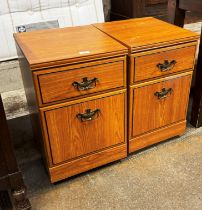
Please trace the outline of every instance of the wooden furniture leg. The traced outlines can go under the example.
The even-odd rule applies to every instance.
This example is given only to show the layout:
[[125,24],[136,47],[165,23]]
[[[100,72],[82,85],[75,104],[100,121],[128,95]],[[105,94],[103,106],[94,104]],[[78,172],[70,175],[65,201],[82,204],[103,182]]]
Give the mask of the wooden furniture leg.
[[0,197],[0,208],[7,209],[12,209],[8,207],[11,203],[8,198],[9,198],[8,193],[11,190],[13,196],[15,207],[18,210],[26,210],[31,209],[30,201],[26,198],[25,187],[22,176],[21,172],[19,170],[15,156],[13,147],[8,127],[4,110],[2,100],[0,94],[0,192],[1,190]]
[[184,25],[185,15],[186,11],[184,10],[179,8],[179,0],[169,0],[168,3],[168,10],[169,22],[178,26],[183,27]]
[[145,14],[145,0],[111,0],[111,20],[119,20],[131,18],[143,17]]

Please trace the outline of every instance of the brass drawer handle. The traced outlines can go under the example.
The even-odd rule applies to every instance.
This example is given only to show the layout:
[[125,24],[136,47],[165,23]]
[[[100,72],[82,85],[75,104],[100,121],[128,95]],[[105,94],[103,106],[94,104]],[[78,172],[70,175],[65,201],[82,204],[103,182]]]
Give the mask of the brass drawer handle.
[[170,94],[174,91],[172,90],[174,89],[170,88],[169,89],[163,88],[161,92],[156,92],[154,95],[158,97],[158,99],[162,99],[167,98],[168,94]]
[[82,122],[89,121],[96,119],[99,115],[100,111],[100,109],[97,109],[93,111],[90,110],[92,109],[87,109],[86,108],[85,113],[81,114],[82,113],[77,114],[77,118]]
[[157,63],[157,66],[160,70],[162,72],[168,71],[172,69],[173,69],[177,62],[176,60],[172,60],[170,63],[168,60],[165,60],[163,64],[159,63],[158,65]]
[[98,80],[97,78],[94,78],[90,80],[86,77],[82,78],[83,81],[81,82],[76,82],[76,81],[71,84],[80,91],[81,90],[86,90],[91,89],[96,87],[96,82],[97,84]]

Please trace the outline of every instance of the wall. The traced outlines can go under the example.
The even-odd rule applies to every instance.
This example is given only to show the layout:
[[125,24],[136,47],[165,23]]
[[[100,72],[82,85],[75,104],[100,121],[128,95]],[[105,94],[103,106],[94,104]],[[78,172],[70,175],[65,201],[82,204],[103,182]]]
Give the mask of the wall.
[[16,26],[32,23],[45,21],[50,20],[57,20],[60,27],[72,26],[83,25],[104,21],[103,7],[102,0],[0,0],[0,36],[1,44],[0,57],[0,61],[15,58],[17,57],[17,55],[12,33],[16,32]]

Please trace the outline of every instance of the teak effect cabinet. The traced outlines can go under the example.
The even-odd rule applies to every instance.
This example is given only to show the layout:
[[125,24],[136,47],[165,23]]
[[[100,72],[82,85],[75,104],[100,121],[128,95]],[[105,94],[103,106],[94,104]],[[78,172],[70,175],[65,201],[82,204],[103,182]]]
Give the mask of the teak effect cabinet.
[[46,30],[27,33],[15,34],[15,38],[18,46],[19,59],[26,93],[28,102],[33,113],[33,120],[34,132],[42,136],[41,141],[44,151],[44,156],[52,183],[57,181],[122,158],[127,157],[126,120],[127,122],[126,108],[126,60],[127,48],[94,27],[92,26],[80,26],[82,27]]
[[172,137],[184,134],[186,126],[186,117],[192,74],[194,68],[196,47],[199,36],[192,32],[150,17],[146,18],[134,19],[121,21],[97,24],[93,25],[121,43],[128,48],[128,96],[129,100],[128,123],[129,152],[133,152]]
[[183,134],[186,124],[186,115],[192,72],[194,66],[196,46],[198,38],[196,34],[152,18],[143,18],[124,21],[60,29],[55,29],[18,34],[14,35],[17,45],[21,69],[28,103],[32,112],[33,129],[38,139],[41,135],[41,142],[44,152],[44,157],[52,183],[102,165],[126,157],[128,152],[132,152],[174,136]]

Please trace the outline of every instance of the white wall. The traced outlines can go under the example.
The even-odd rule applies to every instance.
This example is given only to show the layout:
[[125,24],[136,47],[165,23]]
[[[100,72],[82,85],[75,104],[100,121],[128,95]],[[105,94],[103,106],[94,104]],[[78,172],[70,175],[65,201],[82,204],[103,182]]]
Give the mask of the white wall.
[[99,22],[103,22],[104,20],[103,5],[102,0],[0,0],[0,61],[12,59],[17,57],[15,45],[13,38],[13,32],[16,32],[16,26],[26,24],[45,21],[50,20],[58,20],[60,28],[61,27],[83,25]]

